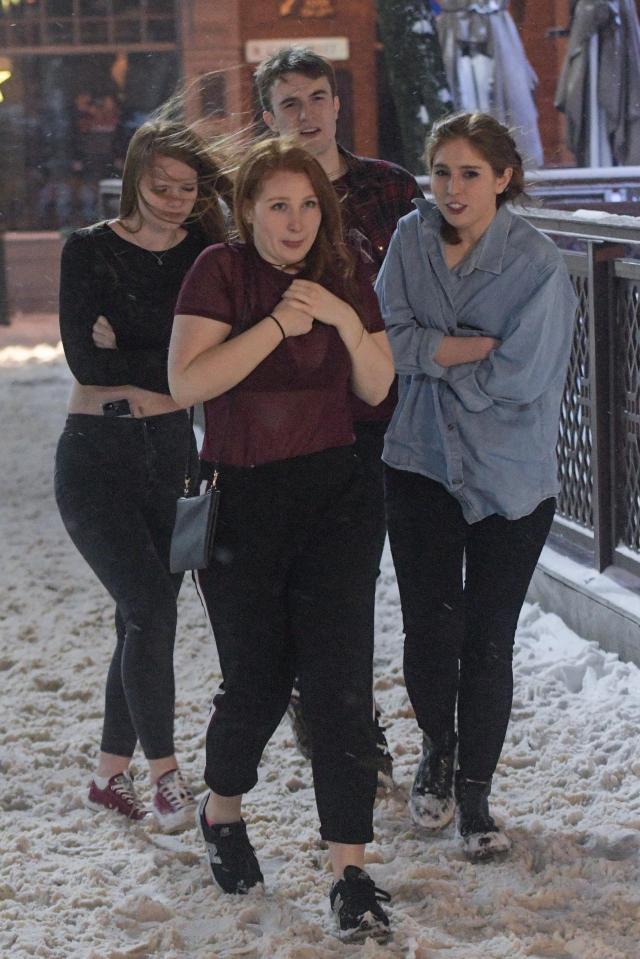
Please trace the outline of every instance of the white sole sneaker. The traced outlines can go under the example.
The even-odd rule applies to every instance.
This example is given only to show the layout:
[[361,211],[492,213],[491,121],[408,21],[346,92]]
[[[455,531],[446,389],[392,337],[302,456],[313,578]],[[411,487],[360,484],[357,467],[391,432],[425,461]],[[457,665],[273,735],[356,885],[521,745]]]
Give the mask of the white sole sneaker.
[[166,833],[175,833],[192,826],[196,807],[195,797],[186,783],[182,773],[176,768],[163,774],[156,783],[152,811],[155,819],[161,830]]
[[423,794],[415,793],[410,796],[408,804],[410,814],[414,823],[424,829],[431,831],[440,831],[450,824],[455,814],[455,801],[453,796],[441,798],[429,793]]
[[180,832],[194,825],[194,819],[197,807],[195,802],[185,805],[175,812],[171,813],[159,813],[154,806],[152,810],[154,819],[161,831],[167,834],[171,834]]
[[356,929],[348,930],[341,930],[338,925],[337,936],[340,942],[347,944],[354,944],[365,943],[368,939],[372,939],[376,942],[383,944],[387,942],[392,938],[393,934],[390,928],[374,918],[370,913],[363,919],[363,923]]

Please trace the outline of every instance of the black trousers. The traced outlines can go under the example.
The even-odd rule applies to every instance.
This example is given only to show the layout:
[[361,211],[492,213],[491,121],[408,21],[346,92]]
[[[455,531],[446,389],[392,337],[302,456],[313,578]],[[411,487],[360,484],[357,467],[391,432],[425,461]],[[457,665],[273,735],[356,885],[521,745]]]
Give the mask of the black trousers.
[[460,767],[465,777],[487,782],[495,771],[507,731],[513,696],[512,657],[516,625],[535,567],[553,519],[555,499],[543,500],[531,514],[513,522],[495,514],[475,524],[466,523],[459,502],[440,484],[418,474],[385,466],[385,489],[388,529],[400,594],[405,635],[404,668],[406,686],[421,730],[436,742],[455,731],[456,703]]
[[299,676],[302,711],[311,735],[313,778],[322,836],[327,842],[362,843],[372,840],[372,815],[376,786],[372,708],[373,620],[376,572],[371,547],[374,526],[363,489],[362,466],[349,446],[251,468],[221,468],[221,500],[214,557],[209,567],[196,575],[212,626],[220,658],[223,684],[216,695],[207,734],[205,782],[218,794],[230,796],[247,792],[255,785],[262,752],[286,711],[295,674]]
[[139,419],[70,414],[58,444],[55,471],[55,494],[62,519],[71,539],[116,602],[115,619],[117,642],[107,677],[101,750],[115,755],[132,756],[138,739],[147,759],[159,759],[173,754],[174,690],[173,655],[177,614],[176,600],[183,576],[169,573],[169,549],[177,498],[182,492],[187,453],[194,443],[186,411]]
[[354,450],[362,462],[364,477],[364,494],[368,501],[375,532],[371,543],[372,555],[377,556],[378,574],[387,532],[384,497],[384,485],[382,456],[385,434],[388,427],[388,421],[361,421],[354,424],[355,441]]
[[[385,434],[389,421],[362,421],[354,424],[355,441],[353,449],[362,464],[362,494],[369,506],[372,534],[370,542],[371,560],[376,566],[378,576],[387,532],[384,499],[383,466],[382,457]],[[297,676],[294,680],[294,687],[298,692],[300,683]]]

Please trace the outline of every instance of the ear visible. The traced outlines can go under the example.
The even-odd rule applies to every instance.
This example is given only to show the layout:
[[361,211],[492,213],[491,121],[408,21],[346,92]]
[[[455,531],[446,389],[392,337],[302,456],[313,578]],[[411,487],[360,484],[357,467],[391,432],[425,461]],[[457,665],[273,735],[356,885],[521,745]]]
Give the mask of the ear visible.
[[274,116],[270,111],[265,110],[262,114],[262,118],[266,126],[273,132],[277,134],[278,132]]
[[496,183],[496,193],[500,194],[504,193],[512,179],[513,173],[513,168],[506,167],[502,175],[497,178]]
[[338,116],[340,109],[340,100],[338,96],[333,97],[334,112],[335,110],[336,120]]

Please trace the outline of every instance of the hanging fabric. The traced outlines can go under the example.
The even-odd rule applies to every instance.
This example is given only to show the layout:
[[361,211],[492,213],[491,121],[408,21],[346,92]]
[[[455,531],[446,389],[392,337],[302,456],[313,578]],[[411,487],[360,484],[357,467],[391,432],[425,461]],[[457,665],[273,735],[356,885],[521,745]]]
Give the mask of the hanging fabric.
[[[621,165],[640,165],[640,24],[634,0],[573,0],[567,54],[556,92],[555,104],[567,117],[567,142],[579,166],[607,165],[607,159]],[[590,74],[595,76],[595,91],[590,86]]]
[[438,0],[440,11],[436,20],[450,87],[456,108],[466,110],[482,110],[490,113],[502,122],[515,128],[516,140],[524,159],[537,166],[542,166],[544,161],[533,94],[538,79],[527,59],[518,30],[508,10],[510,0]]

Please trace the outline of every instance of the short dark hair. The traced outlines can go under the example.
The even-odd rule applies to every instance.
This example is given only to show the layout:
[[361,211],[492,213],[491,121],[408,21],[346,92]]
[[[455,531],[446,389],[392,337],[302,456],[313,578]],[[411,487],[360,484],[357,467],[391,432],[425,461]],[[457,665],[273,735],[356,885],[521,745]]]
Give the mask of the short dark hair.
[[272,111],[271,94],[272,88],[276,81],[288,74],[294,72],[313,79],[321,77],[326,77],[329,83],[332,96],[336,97],[337,87],[334,69],[330,62],[309,48],[292,46],[277,51],[262,61],[258,66],[255,72],[254,77],[262,108],[266,111]]

